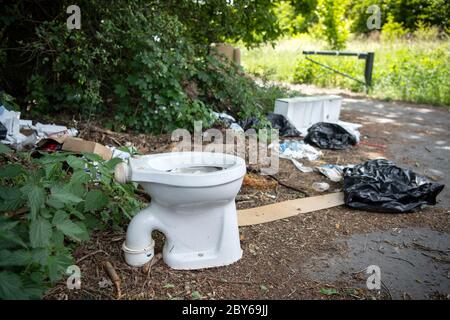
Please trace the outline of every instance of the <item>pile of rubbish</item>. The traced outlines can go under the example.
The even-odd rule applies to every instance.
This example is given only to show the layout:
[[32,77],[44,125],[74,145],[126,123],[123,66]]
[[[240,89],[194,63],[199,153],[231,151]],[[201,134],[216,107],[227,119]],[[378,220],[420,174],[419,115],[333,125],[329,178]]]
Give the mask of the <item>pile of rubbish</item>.
[[371,211],[387,212],[394,213],[402,213],[411,212],[421,208],[424,205],[435,205],[437,195],[443,190],[444,185],[429,182],[426,178],[420,176],[411,170],[402,168],[397,166],[393,162],[383,159],[377,159],[368,161],[350,168],[344,168],[344,197],[346,205],[353,208]]
[[[303,140],[284,140],[279,144],[280,157],[290,159],[296,168],[303,173],[319,172],[335,183],[343,181],[343,186],[346,205],[352,208],[371,211],[403,213],[416,210],[425,205],[436,205],[436,198],[445,185],[430,182],[425,178],[408,169],[400,168],[390,161],[383,159],[372,160],[356,165],[350,164],[346,165],[326,164],[314,167],[308,167],[296,160],[305,159],[312,161],[318,160],[322,154],[318,149],[343,150],[356,145],[360,142],[360,125],[339,120],[339,112],[332,112],[329,108],[337,106],[323,104],[315,106],[321,110],[311,109],[308,101],[301,105],[302,99],[284,99],[279,105],[278,111],[283,114],[278,114],[277,127],[282,133],[288,132],[293,136],[300,137],[306,135]],[[325,182],[314,182],[311,187],[318,192],[323,192],[329,189],[330,185]],[[334,115],[334,122],[317,121],[317,119],[324,119]],[[267,117],[273,123],[272,114]],[[292,122],[302,126],[295,127]],[[309,127],[305,127],[306,123],[310,123]],[[289,105],[292,101],[293,105]]]
[[49,152],[62,151],[68,151],[78,153],[94,153],[100,155],[105,161],[114,158],[120,158],[124,160],[131,157],[131,152],[113,147],[105,146],[98,143],[77,138],[78,130],[74,128],[68,128],[64,126],[52,124],[43,124],[38,122],[34,126],[32,120],[24,120],[20,119],[21,112],[11,111],[0,105],[0,143],[7,145],[18,151],[29,150],[37,150]]
[[342,150],[347,148],[351,145],[355,145],[359,142],[359,138],[360,134],[356,129],[346,128],[338,124],[334,123],[319,122],[313,125],[308,129],[308,133],[304,140],[308,144],[316,146],[322,149]]

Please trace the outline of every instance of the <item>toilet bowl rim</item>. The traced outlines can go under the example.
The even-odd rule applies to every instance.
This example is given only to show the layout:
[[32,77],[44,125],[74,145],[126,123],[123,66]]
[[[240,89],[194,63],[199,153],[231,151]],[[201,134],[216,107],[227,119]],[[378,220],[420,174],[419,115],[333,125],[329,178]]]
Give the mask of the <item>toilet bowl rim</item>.
[[[131,173],[131,180],[134,181],[144,183],[152,182],[162,184],[183,187],[203,187],[221,185],[240,179],[246,174],[246,167],[245,160],[237,156],[228,154],[204,152],[173,152],[171,153],[163,153],[159,154],[142,156],[130,159]],[[220,170],[211,172],[199,173],[171,172],[160,170],[150,167],[142,168],[142,161],[150,162],[160,160],[165,157],[171,157],[172,162],[177,157],[182,157],[185,161],[188,156],[199,157],[205,157],[214,161],[206,164],[209,166],[219,166],[227,163],[231,165],[224,170]],[[221,163],[217,160],[220,158],[225,161]]]

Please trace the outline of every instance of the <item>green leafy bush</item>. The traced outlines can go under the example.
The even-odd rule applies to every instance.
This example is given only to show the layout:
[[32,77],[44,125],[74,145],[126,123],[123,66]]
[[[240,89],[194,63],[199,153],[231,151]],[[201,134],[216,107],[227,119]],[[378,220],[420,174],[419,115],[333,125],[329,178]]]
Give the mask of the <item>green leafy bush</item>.
[[382,40],[392,41],[403,37],[409,32],[409,30],[405,28],[401,22],[397,22],[395,21],[393,16],[389,15],[385,24],[383,25],[382,30]]
[[387,19],[390,15],[394,21],[403,25],[405,29],[414,31],[417,27],[417,22],[422,21],[431,26],[435,26],[445,30],[450,26],[450,21],[448,18],[450,10],[450,2],[446,0],[351,0],[347,8],[347,16],[352,18],[351,32],[366,33],[372,31],[367,28],[366,22],[371,13],[367,13],[367,8],[371,5],[378,5],[381,12],[381,27],[387,22]]
[[[70,2],[64,1],[47,4],[45,10],[31,2],[21,2],[6,6],[5,16],[0,13],[0,29],[5,35],[2,40],[2,47],[13,48],[2,51],[0,70],[3,76],[0,80],[0,86],[11,87],[11,92],[22,106],[22,111],[29,110],[37,115],[61,113],[79,114],[85,119],[96,117],[109,119],[104,124],[117,130],[132,130],[156,133],[167,132],[179,127],[190,128],[194,119],[203,121],[205,127],[212,125],[211,111],[229,111],[238,117],[257,116],[261,113],[256,97],[262,90],[241,72],[237,66],[224,63],[209,54],[210,41],[239,40],[249,45],[273,39],[279,34],[272,1],[237,1],[233,4],[221,1],[196,2],[188,1],[157,1],[151,4],[144,0],[115,1],[105,6],[102,1],[84,1],[78,3],[81,9],[82,21],[80,30],[67,30],[65,9]],[[28,16],[31,12],[38,23],[29,21]],[[17,72],[17,65],[23,65],[21,72]],[[13,18],[2,25],[7,16]],[[211,20],[215,15],[221,22]],[[204,23],[211,25],[205,28]]]
[[89,239],[89,234],[94,230],[107,227],[120,228],[143,204],[133,196],[135,186],[131,184],[123,185],[113,182],[111,173],[118,160],[103,161],[99,156],[92,154],[85,154],[83,159],[69,154],[46,154],[37,159],[30,158],[28,153],[16,154],[20,161],[9,162],[10,157],[4,155],[8,150],[1,144],[0,156],[7,160],[0,170],[0,299],[39,299],[47,288],[63,277],[68,266],[74,264],[71,252],[76,244]]
[[348,38],[349,32],[344,19],[345,8],[348,2],[344,0],[339,1],[331,0],[319,0],[318,10],[320,34],[327,42],[330,48],[334,50],[340,50],[345,48],[345,43]]
[[[412,46],[404,40],[399,40],[394,43],[380,43],[375,51],[375,57],[372,86],[369,94],[381,98],[394,99],[450,106],[450,67],[449,44],[444,42],[426,42],[420,45]],[[333,87],[348,88],[355,91],[364,91],[364,85],[332,72],[308,61],[303,57],[299,57],[293,78],[295,83],[310,83],[325,87]],[[314,57],[319,61],[354,77],[363,80],[364,60],[342,57]]]

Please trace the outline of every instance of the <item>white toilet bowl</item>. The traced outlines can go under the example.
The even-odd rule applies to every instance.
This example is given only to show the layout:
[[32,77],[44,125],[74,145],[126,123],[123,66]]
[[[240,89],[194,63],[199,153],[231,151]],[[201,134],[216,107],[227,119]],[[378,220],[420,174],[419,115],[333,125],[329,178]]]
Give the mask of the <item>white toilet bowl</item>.
[[177,152],[142,156],[130,159],[128,164],[121,164],[116,167],[116,179],[121,182],[132,181],[138,182],[152,198],[150,205],[135,216],[129,224],[123,248],[127,264],[134,266],[142,266],[154,256],[154,242],[151,236],[152,230],[158,230],[165,234],[166,239],[163,250],[163,259],[173,269],[196,269],[228,265],[240,259],[242,255],[239,236],[235,203],[235,198],[241,186],[246,167],[244,160],[232,155],[202,152]]

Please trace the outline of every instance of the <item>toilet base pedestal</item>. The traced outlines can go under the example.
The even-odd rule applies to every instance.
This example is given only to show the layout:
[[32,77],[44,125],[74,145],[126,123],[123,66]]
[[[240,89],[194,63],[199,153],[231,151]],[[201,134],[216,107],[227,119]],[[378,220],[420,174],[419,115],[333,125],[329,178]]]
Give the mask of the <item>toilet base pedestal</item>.
[[135,266],[140,266],[151,260],[153,256],[153,241],[151,237],[151,231],[157,230],[163,233],[166,238],[163,250],[163,258],[166,264],[174,269],[198,269],[223,266],[236,262],[243,256],[240,244],[236,209],[234,201],[226,201],[205,204],[176,207],[166,207],[154,202],[135,216],[128,227],[126,241],[123,247],[127,264]]

